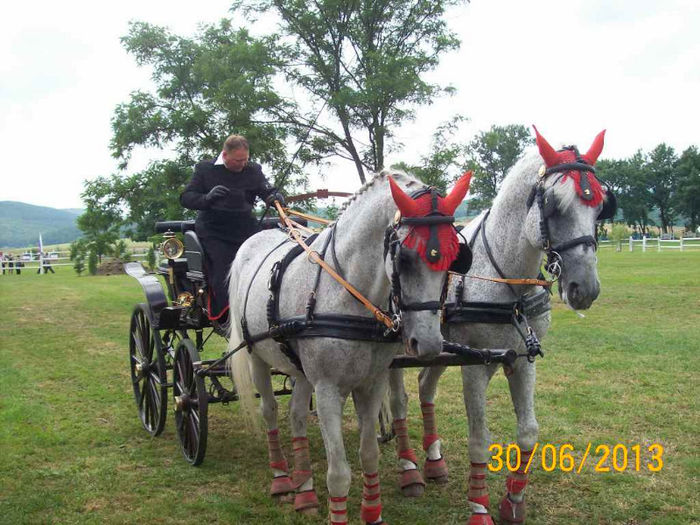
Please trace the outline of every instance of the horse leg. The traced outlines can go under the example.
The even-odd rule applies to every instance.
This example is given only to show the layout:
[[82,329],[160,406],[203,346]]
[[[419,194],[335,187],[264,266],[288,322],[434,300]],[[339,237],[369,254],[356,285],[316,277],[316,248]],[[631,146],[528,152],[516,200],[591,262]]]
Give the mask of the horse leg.
[[314,488],[308,439],[306,435],[308,414],[313,387],[305,378],[297,378],[293,389],[293,393],[290,402],[290,422],[292,433],[292,441],[294,464],[294,469],[292,475],[292,486],[295,491],[294,510],[307,514],[315,514],[318,510],[319,505],[316,493]]
[[409,497],[418,497],[424,493],[425,482],[418,468],[418,461],[414,450],[410,445],[407,429],[407,423],[406,418],[408,397],[405,390],[403,369],[390,369],[389,375],[391,411],[393,415],[392,428],[397,440],[397,449],[399,460],[399,485],[404,496]]
[[464,400],[468,418],[469,434],[469,454],[471,462],[468,497],[472,512],[467,525],[493,525],[493,521],[488,512],[489,500],[486,477],[490,437],[486,423],[486,391],[489,381],[495,370],[495,366],[464,366],[462,370]]
[[419,393],[423,422],[423,448],[426,453],[426,461],[424,467],[424,473],[427,480],[439,483],[446,483],[448,479],[448,469],[441,451],[441,442],[437,430],[434,402],[438,381],[446,367],[425,367],[419,374]]
[[277,422],[278,405],[274,395],[269,365],[251,353],[251,367],[253,383],[260,394],[261,403],[260,404],[262,415],[267,425],[267,431],[269,464],[273,475],[273,479],[270,488],[270,495],[277,500],[285,500],[288,494],[295,491],[288,473],[289,471],[288,464],[279,442],[279,433]]
[[345,397],[340,394],[336,385],[328,384],[315,384],[317,411],[327,457],[328,468],[327,473],[327,486],[329,494],[329,506],[331,518],[331,523],[347,523],[347,497],[349,492],[351,477],[351,472],[347,460],[342,433],[342,414]]
[[534,391],[536,375],[535,364],[522,360],[513,369],[512,373],[508,374],[509,388],[517,419],[517,443],[521,453],[520,465],[516,472],[509,473],[506,482],[507,493],[501,501],[499,511],[501,519],[504,523],[524,523],[526,514],[526,506],[524,490],[528,482],[527,466],[538,436],[538,424],[535,417],[534,406]]
[[360,434],[360,459],[363,472],[363,496],[361,508],[361,519],[367,524],[377,524],[384,523],[381,516],[382,509],[378,469],[379,449],[376,437],[375,427],[386,385],[386,377],[382,380],[373,382],[368,388],[354,390],[353,397],[359,422]]

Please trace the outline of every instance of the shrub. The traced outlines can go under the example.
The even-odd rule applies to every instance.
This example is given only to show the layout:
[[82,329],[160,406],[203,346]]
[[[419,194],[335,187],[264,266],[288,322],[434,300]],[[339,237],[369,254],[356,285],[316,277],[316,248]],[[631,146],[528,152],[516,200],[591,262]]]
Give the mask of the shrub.
[[88,257],[88,270],[91,275],[96,275],[97,273],[98,259],[98,255],[94,250],[90,250]]

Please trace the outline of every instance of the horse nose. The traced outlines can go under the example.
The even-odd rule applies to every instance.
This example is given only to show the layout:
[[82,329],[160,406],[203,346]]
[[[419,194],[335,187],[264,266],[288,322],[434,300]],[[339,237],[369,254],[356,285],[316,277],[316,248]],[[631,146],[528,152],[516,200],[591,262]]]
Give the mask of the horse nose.
[[590,307],[593,302],[599,296],[599,286],[597,282],[594,282],[590,288],[582,286],[576,281],[570,283],[567,289],[567,298],[572,307],[579,309],[586,309]]

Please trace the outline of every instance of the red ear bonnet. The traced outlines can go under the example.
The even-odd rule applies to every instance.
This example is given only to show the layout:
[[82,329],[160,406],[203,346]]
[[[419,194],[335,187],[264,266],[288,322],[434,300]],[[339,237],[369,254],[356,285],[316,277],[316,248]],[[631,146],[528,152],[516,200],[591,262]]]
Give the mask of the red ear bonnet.
[[[430,234],[430,226],[417,225],[412,227],[403,244],[408,248],[414,248],[432,271],[446,271],[457,257],[459,249],[459,244],[455,230],[452,224],[445,223],[436,226],[440,257],[436,262],[427,261],[426,250]],[[403,217],[426,217],[432,212],[432,201],[430,193],[420,196],[414,200],[403,191],[393,179],[389,176],[390,189],[394,200]],[[451,217],[464,198],[469,188],[472,172],[467,172],[458,180],[450,194],[444,198],[438,196],[437,211],[441,214]]]
[[604,137],[606,130],[602,130],[596,137],[587,153],[581,157],[590,165],[594,165],[602,151],[604,144]]
[[388,177],[392,196],[402,216],[409,217],[415,216],[418,212],[417,203],[401,189],[391,176]]
[[470,183],[472,176],[472,172],[470,171],[463,174],[463,176],[458,180],[450,194],[444,198],[442,203],[445,207],[445,214],[453,215],[458,206],[459,206],[469,190]]
[[533,125],[536,135],[536,143],[538,147],[540,154],[544,160],[547,167],[551,167],[561,163],[562,161],[559,155],[549,143],[539,133],[536,127]]

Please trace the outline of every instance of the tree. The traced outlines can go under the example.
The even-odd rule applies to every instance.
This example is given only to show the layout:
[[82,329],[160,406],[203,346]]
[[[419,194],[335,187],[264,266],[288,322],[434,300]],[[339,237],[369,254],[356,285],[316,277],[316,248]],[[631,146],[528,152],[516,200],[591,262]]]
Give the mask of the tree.
[[684,215],[687,222],[685,227],[694,232],[700,223],[700,153],[696,146],[691,146],[683,152],[676,166],[674,176],[676,183],[676,196],[674,206],[678,212]]
[[525,148],[534,143],[528,128],[517,123],[504,126],[493,125],[488,131],[481,131],[470,143],[467,148],[468,161],[466,167],[474,172],[470,192],[477,197],[474,203],[486,207],[490,205],[497,193],[501,183],[510,169],[522,154]]
[[189,39],[172,34],[165,28],[142,22],[131,23],[128,35],[121,39],[126,51],[135,56],[138,66],[151,66],[156,90],[152,93],[141,91],[132,93],[129,102],[118,105],[112,120],[113,136],[111,143],[113,154],[125,167],[134,148],[138,146],[163,148],[168,147],[177,150],[182,164],[190,166],[201,158],[218,154],[224,139],[233,131],[245,135],[251,141],[253,158],[279,168],[284,162],[286,131],[272,119],[284,104],[272,85],[272,78],[281,64],[277,56],[277,49],[272,38],[254,39],[245,29],[233,30],[230,21],[222,20],[218,26],[206,26],[193,38]]
[[85,212],[77,218],[78,227],[84,232],[84,238],[91,252],[95,253],[100,262],[103,255],[110,252],[110,245],[119,238],[119,232],[123,222],[118,202],[110,193],[110,184],[108,180],[100,177],[92,181],[86,181],[84,190],[81,196],[86,208]]
[[444,17],[446,8],[465,2],[461,0],[321,0],[310,3],[303,0],[237,0],[233,9],[242,8],[249,13],[275,13],[281,19],[281,31],[290,43],[290,52],[285,71],[289,79],[307,91],[316,106],[311,114],[318,113],[318,106],[327,107],[337,124],[321,125],[311,118],[290,116],[290,123],[313,129],[312,145],[320,156],[337,155],[353,162],[361,182],[365,182],[365,169],[378,171],[384,167],[384,159],[394,127],[414,117],[412,106],[429,103],[435,96],[453,89],[426,82],[421,75],[435,68],[442,53],[458,48],[460,41],[447,27]]
[[648,188],[649,180],[648,165],[648,157],[640,150],[627,159],[619,160],[602,159],[596,163],[597,177],[606,183],[615,194],[620,209],[626,223],[639,230],[643,235],[648,232],[649,225],[653,223],[649,216],[649,212],[652,207],[651,197]]
[[461,175],[461,168],[466,164],[465,147],[454,141],[454,136],[458,129],[460,123],[467,119],[458,115],[437,128],[433,135],[429,154],[421,157],[419,165],[410,165],[404,162],[398,163],[391,167],[408,172],[428,185],[435,187],[445,195],[448,184],[454,181]]
[[90,248],[88,255],[88,270],[91,275],[97,275],[98,260],[98,256],[94,250]]
[[651,151],[647,165],[648,175],[648,187],[650,194],[651,203],[658,209],[663,232],[668,232],[674,221],[675,215],[675,211],[673,206],[675,189],[674,170],[675,165],[678,160],[673,148],[662,143]]
[[155,249],[153,245],[151,245],[148,249],[146,257],[146,261],[148,266],[150,270],[154,270],[155,267],[157,262],[156,257]]

